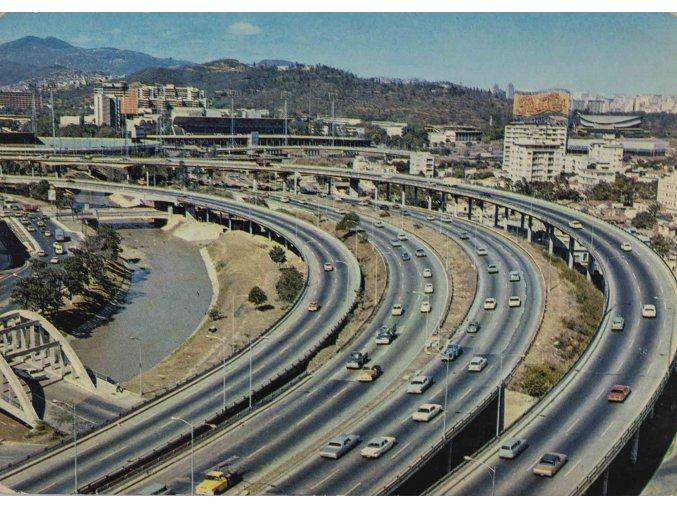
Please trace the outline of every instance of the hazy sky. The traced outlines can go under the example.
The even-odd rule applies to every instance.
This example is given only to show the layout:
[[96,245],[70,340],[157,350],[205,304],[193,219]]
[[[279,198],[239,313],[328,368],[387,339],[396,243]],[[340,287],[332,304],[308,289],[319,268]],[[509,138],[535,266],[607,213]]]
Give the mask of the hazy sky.
[[504,89],[509,81],[518,89],[536,89],[553,87],[611,95],[655,93],[677,95],[677,15],[649,13],[631,14],[589,13],[575,14],[409,13],[395,14],[337,13],[72,13],[9,13],[0,17],[0,42],[6,42],[28,35],[57,37],[75,45],[88,48],[108,46],[145,52],[153,55],[202,62],[223,58],[234,58],[247,63],[267,58],[284,59],[306,63],[321,63],[347,70],[364,77],[383,76],[447,81],[485,88],[497,83]]

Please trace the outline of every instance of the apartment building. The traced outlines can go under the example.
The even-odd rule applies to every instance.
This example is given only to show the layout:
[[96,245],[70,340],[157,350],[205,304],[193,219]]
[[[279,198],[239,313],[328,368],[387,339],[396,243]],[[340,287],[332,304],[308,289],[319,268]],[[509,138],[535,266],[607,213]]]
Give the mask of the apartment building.
[[670,214],[677,215],[677,172],[672,172],[671,174],[663,178],[658,181],[657,200],[666,210]]
[[514,123],[506,126],[505,130],[503,160],[503,169],[511,180],[515,181],[524,179],[528,181],[549,181],[564,171],[567,140],[567,126],[525,124],[521,123]]

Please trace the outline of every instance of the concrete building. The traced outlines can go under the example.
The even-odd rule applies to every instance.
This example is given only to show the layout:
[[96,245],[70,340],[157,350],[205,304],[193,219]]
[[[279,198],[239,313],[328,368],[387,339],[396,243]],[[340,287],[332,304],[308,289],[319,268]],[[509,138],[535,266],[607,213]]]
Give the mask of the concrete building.
[[471,126],[455,125],[428,125],[425,128],[428,133],[429,142],[431,146],[442,144],[455,143],[479,143],[482,139],[482,133],[480,129]]
[[402,123],[385,121],[371,121],[372,125],[381,129],[385,130],[386,134],[391,137],[398,136],[402,136],[407,125],[406,123]]
[[514,123],[506,126],[505,130],[503,160],[503,170],[511,180],[516,181],[523,179],[527,181],[549,181],[564,171],[567,140],[567,126],[523,124],[525,123]]
[[32,109],[33,105],[37,109],[42,109],[42,97],[31,92],[22,92],[0,91],[0,107],[4,108],[25,110]]
[[671,174],[663,178],[658,181],[657,200],[666,210],[669,214],[677,215],[677,172],[672,172]]
[[430,178],[434,177],[434,157],[428,153],[422,152],[418,152],[416,153],[412,153],[410,157],[409,174],[412,175],[422,175]]

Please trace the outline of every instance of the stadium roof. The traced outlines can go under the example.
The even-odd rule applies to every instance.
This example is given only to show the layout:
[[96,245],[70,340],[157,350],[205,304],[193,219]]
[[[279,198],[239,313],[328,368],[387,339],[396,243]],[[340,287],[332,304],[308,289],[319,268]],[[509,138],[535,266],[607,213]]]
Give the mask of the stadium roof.
[[620,129],[638,127],[641,122],[641,116],[594,115],[579,114],[579,120],[581,125],[588,128],[605,129]]

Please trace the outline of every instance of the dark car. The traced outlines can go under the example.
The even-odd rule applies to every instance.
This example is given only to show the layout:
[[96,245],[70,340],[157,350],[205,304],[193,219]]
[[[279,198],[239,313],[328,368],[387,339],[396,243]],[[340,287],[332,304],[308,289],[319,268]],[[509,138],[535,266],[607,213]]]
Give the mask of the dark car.
[[469,323],[469,324],[467,328],[467,332],[470,333],[476,333],[480,330],[480,325],[478,321],[474,320]]
[[442,361],[452,361],[459,357],[462,353],[462,349],[459,345],[454,343],[449,345],[440,353],[442,357]]

